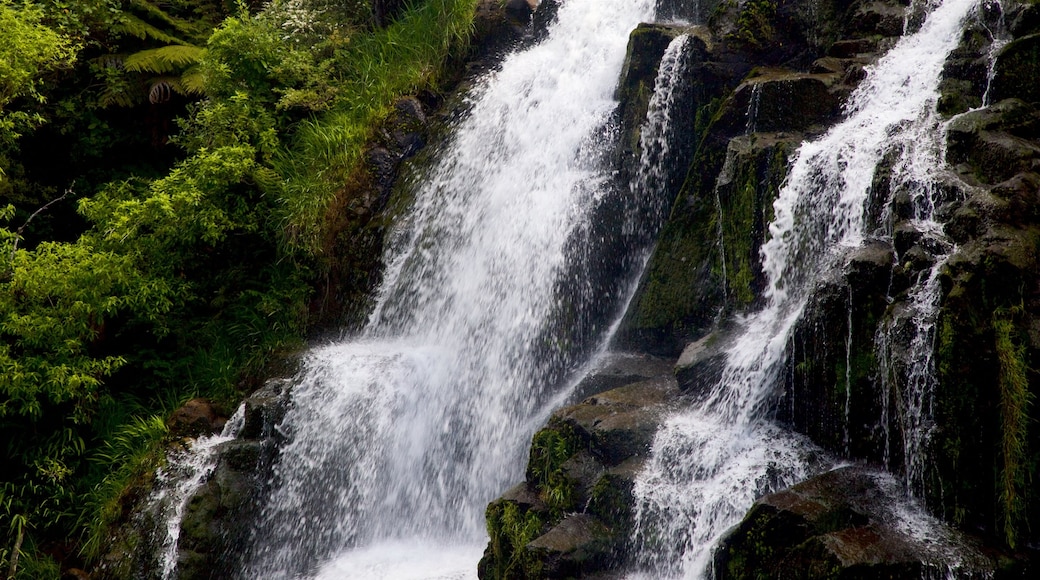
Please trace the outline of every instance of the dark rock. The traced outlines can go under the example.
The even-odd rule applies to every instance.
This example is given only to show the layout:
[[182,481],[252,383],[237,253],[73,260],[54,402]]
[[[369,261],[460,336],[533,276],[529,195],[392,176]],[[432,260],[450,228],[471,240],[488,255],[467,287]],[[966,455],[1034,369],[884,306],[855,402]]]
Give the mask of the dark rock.
[[541,575],[548,578],[563,578],[575,576],[585,570],[604,568],[607,563],[603,561],[604,555],[609,555],[610,534],[608,529],[597,519],[585,514],[573,514],[566,517],[546,533],[528,544],[526,548],[542,565]]
[[580,404],[565,408],[554,413],[554,420],[570,424],[587,441],[593,454],[606,465],[616,465],[633,456],[645,456],[648,452],[662,412],[679,393],[674,377],[669,374],[610,391],[591,397]]
[[514,48],[523,41],[528,32],[535,6],[526,0],[511,0],[504,2],[497,0],[481,0],[477,4],[473,22],[473,34],[471,40],[471,60],[484,61],[497,57]]
[[672,363],[669,359],[642,354],[622,353],[610,353],[605,356],[596,369],[588,374],[575,389],[571,397],[571,401],[580,401],[599,393],[650,378],[666,374],[671,371]]
[[828,56],[839,58],[850,58],[877,53],[879,48],[877,41],[869,38],[862,39],[857,39],[843,40],[833,43],[828,51]]
[[809,74],[777,69],[760,69],[736,89],[734,96],[737,108],[748,112],[745,127],[750,132],[773,132],[782,131],[801,132],[827,125],[837,120],[841,112],[840,108],[844,95],[831,91],[843,77],[837,73]]
[[190,400],[173,412],[167,422],[171,437],[189,437],[194,438],[219,432],[223,427],[227,419],[210,400],[202,398],[195,398]]
[[1040,118],[1034,108],[1018,100],[1005,100],[989,107],[964,114],[952,120],[948,127],[947,160],[952,164],[970,167],[969,179],[986,184],[994,184],[1010,179],[1017,173],[1025,171],[1035,171],[1040,165],[1040,147],[1032,136],[1040,133]]
[[849,24],[848,33],[869,35],[878,35],[888,37],[897,37],[902,35],[903,31],[905,15],[905,7],[897,2],[885,2],[876,1],[861,3],[856,7]]
[[843,579],[863,578],[918,579],[929,571],[944,571],[947,554],[958,554],[961,568],[957,571],[958,577],[991,577],[997,563],[984,554],[969,540],[922,515],[913,515],[914,508],[900,505],[910,501],[902,497],[902,486],[886,475],[875,474],[859,467],[845,467],[827,473],[758,500],[741,523],[723,539],[715,555],[715,574],[721,580],[768,577],[783,578]]
[[[583,402],[555,412],[546,427],[533,436],[526,481],[512,488],[488,506],[487,517],[490,541],[477,570],[480,578],[562,578],[594,574],[617,565],[623,561],[631,529],[632,488],[663,412],[679,394],[670,366],[653,359],[639,363],[645,375],[651,370],[659,375],[591,396]],[[608,369],[618,368],[618,358],[608,357]]]
[[685,394],[697,397],[705,395],[710,388],[717,384],[725,365],[726,357],[723,339],[720,332],[716,331],[690,344],[684,349],[675,365],[675,373],[678,386]]
[[1029,102],[1040,102],[1040,83],[1035,82],[1040,76],[1040,32],[1014,40],[1002,49],[997,58],[991,89],[993,101],[1016,98]]
[[1008,24],[1008,29],[1015,37],[1019,38],[1036,33],[1040,33],[1040,3],[1024,0],[1007,3],[1011,5],[1007,9],[1005,20]]
[[252,439],[260,439],[278,436],[275,428],[283,419],[289,403],[289,391],[293,383],[291,379],[270,379],[264,386],[253,393],[241,403],[245,406],[244,413],[244,423],[239,434],[239,438]]

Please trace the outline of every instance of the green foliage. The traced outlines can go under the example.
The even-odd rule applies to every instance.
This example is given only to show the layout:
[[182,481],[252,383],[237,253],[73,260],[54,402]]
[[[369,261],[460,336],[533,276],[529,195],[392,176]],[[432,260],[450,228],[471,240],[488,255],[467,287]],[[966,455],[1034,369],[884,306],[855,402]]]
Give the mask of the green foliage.
[[574,509],[576,500],[576,484],[565,472],[562,465],[579,450],[579,438],[568,424],[556,424],[537,432],[533,438],[527,472],[527,481],[538,490],[542,499],[550,509],[553,519],[559,521],[565,511]]
[[[5,469],[0,479],[0,549],[8,554],[21,537],[19,574],[49,575],[41,547],[79,537],[86,557],[100,557],[110,525],[125,518],[132,502],[126,490],[145,481],[162,459],[163,416],[194,394],[229,402],[241,397],[244,381],[278,353],[301,343],[311,286],[328,246],[327,217],[332,206],[349,204],[350,184],[363,180],[363,150],[401,95],[436,87],[440,68],[467,37],[475,0],[435,0],[419,3],[387,27],[372,29],[368,3],[319,0],[277,0],[255,15],[242,10],[221,24],[225,9],[219,0],[56,0],[41,8],[0,0],[0,22],[5,38],[0,55],[23,45],[43,48],[0,61],[20,74],[0,74],[0,165],[19,169],[4,191],[18,206],[0,207],[0,431]],[[77,194],[76,215],[55,221],[60,240],[14,225],[69,182],[34,182],[54,161],[27,159],[14,142],[20,131],[50,120],[39,146],[58,140],[75,155],[106,162]],[[133,128],[144,112],[164,111],[165,120],[147,116],[158,161],[152,163],[137,142],[118,135],[117,121]],[[158,129],[183,107],[174,155]],[[8,43],[8,18],[18,19],[18,43]],[[523,539],[528,519],[519,518],[513,536]],[[72,71],[63,69],[83,47]],[[186,97],[207,96],[188,106]]]
[[1002,510],[1004,539],[1011,548],[1016,546],[1019,526],[1023,524],[1025,498],[1023,492],[1029,484],[1027,480],[1027,429],[1029,421],[1029,412],[1033,397],[1029,390],[1028,377],[1028,368],[1025,345],[1016,339],[1018,333],[1014,321],[1015,315],[1021,313],[1021,307],[995,311],[992,322],[999,367],[1001,440],[1001,456],[1002,460],[998,488]]
[[153,474],[162,464],[164,457],[162,444],[169,433],[163,416],[134,416],[111,435],[91,457],[90,461],[103,473],[101,480],[86,495],[83,509],[80,513],[77,527],[84,530],[85,537],[81,550],[84,556],[92,560],[100,557],[111,525],[125,517],[127,493],[137,479]]
[[773,23],[775,19],[777,7],[776,0],[746,0],[741,4],[739,14],[737,18],[735,30],[727,36],[727,40],[754,49],[761,48],[774,38],[776,32]]
[[72,40],[41,23],[44,15],[39,8],[31,4],[14,4],[9,0],[0,0],[0,30],[3,30],[4,42],[0,43],[0,111],[16,97],[23,96],[40,101],[44,98],[38,91],[41,75],[51,69],[69,64],[76,54],[76,47]]
[[486,518],[491,554],[491,578],[502,580],[537,578],[541,576],[541,561],[527,552],[526,546],[540,535],[544,527],[544,523],[538,513],[532,510],[522,510],[515,501],[499,500],[489,505],[486,514]]
[[4,39],[0,44],[0,182],[4,178],[6,162],[5,155],[12,148],[19,137],[43,123],[44,119],[37,111],[10,107],[16,99],[22,98],[37,103],[45,102],[45,96],[39,91],[43,76],[54,69],[68,66],[75,57],[78,47],[70,38],[43,24],[43,11],[31,3],[16,4],[9,0],[0,0],[0,30]]

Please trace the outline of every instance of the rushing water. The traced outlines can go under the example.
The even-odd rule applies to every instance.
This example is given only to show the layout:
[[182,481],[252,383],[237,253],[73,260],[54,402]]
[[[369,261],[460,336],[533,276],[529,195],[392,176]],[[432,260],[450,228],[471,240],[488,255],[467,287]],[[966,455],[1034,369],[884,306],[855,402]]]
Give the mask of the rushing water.
[[257,523],[243,578],[471,578],[486,540],[483,517],[486,504],[521,475],[528,440],[616,318],[645,255],[654,224],[631,228],[611,227],[620,220],[658,215],[654,201],[626,196],[602,162],[610,145],[614,90],[630,30],[653,15],[653,3],[646,0],[570,0],[560,6],[557,20],[542,43],[510,57],[476,89],[469,112],[416,191],[413,206],[392,235],[385,276],[371,320],[359,337],[311,351],[292,395],[292,406],[281,428],[289,438],[276,465],[272,491]]
[[146,511],[154,520],[164,524],[160,531],[158,560],[160,576],[163,580],[172,579],[177,563],[178,540],[180,535],[180,525],[188,504],[195,493],[208,479],[216,467],[217,449],[221,444],[233,440],[245,423],[245,406],[240,406],[224,426],[219,434],[202,437],[192,441],[185,447],[172,450],[167,455],[167,464],[157,472],[155,489],[148,501]]
[[[814,141],[804,143],[793,158],[787,179],[774,204],[775,217],[761,253],[766,280],[765,307],[741,320],[742,332],[729,349],[723,376],[703,401],[669,419],[656,435],[649,464],[635,484],[638,506],[635,539],[641,573],[649,577],[701,577],[709,571],[712,550],[722,534],[739,520],[756,497],[791,484],[828,465],[807,441],[771,425],[764,416],[780,381],[792,329],[802,313],[813,285],[825,272],[842,264],[842,253],[861,244],[873,230],[865,215],[876,167],[890,154],[897,155],[893,179],[913,193],[914,204],[922,210],[915,223],[924,229],[929,225],[933,172],[939,166],[938,125],[934,114],[942,65],[959,40],[964,23],[977,0],[947,0],[930,13],[919,30],[904,37],[872,67],[847,104],[845,120]],[[927,302],[931,276],[925,275],[918,293]],[[922,342],[929,340],[927,320],[923,320]],[[926,437],[927,424],[910,429]]]

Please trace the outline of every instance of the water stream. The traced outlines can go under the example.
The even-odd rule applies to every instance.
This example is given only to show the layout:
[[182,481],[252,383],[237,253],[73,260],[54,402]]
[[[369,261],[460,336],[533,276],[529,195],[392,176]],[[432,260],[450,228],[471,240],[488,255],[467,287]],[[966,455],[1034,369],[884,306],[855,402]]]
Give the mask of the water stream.
[[[292,406],[281,428],[288,438],[275,469],[273,488],[258,520],[242,578],[472,578],[486,539],[483,512],[488,502],[521,477],[530,436],[561,399],[617,319],[656,230],[650,220],[661,213],[656,200],[627,195],[604,162],[612,142],[613,94],[631,29],[654,14],[649,0],[570,0],[560,5],[557,20],[542,43],[509,57],[472,93],[470,110],[415,191],[413,205],[392,233],[385,276],[371,320],[360,336],[310,351],[292,395]],[[643,223],[619,227],[634,215]]]
[[[892,153],[899,157],[893,179],[909,190],[926,192],[913,199],[923,207],[932,202],[928,193],[940,152],[935,111],[942,65],[959,40],[965,23],[977,0],[947,0],[930,12],[920,29],[905,36],[871,68],[846,105],[846,119],[816,140],[804,143],[794,155],[787,178],[774,204],[775,216],[761,253],[766,280],[765,307],[740,319],[741,333],[727,352],[726,367],[720,380],[702,402],[670,418],[656,435],[649,464],[636,482],[638,505],[635,540],[641,574],[646,577],[703,577],[710,569],[712,551],[722,534],[740,519],[756,497],[794,483],[832,464],[806,441],[771,424],[766,417],[784,369],[791,331],[799,318],[815,283],[829,270],[843,265],[843,255],[875,233],[865,214],[877,165]],[[917,223],[927,226],[924,216]]]

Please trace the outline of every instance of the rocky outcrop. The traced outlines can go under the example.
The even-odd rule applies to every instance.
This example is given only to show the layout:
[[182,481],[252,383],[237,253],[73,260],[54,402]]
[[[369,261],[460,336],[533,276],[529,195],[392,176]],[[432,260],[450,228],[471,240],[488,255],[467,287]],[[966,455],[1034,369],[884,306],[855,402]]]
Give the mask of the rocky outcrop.
[[947,572],[946,561],[950,554],[957,554],[960,565],[952,572],[959,578],[993,578],[997,562],[960,534],[923,515],[912,505],[907,505],[900,485],[886,474],[873,473],[858,467],[844,467],[759,499],[741,523],[722,540],[713,560],[717,580],[735,580],[768,577],[772,578],[853,579],[881,578],[912,580],[929,577],[929,573],[943,575]]
[[625,347],[646,349],[659,355],[676,356],[685,345],[711,331],[720,315],[751,306],[762,282],[758,253],[771,215],[772,200],[784,178],[789,155],[804,138],[820,132],[840,117],[842,103],[863,75],[863,68],[894,41],[884,40],[902,32],[892,26],[887,3],[854,3],[848,8],[832,3],[749,1],[741,3],[721,3],[698,38],[704,39],[703,49],[687,73],[698,90],[688,102],[691,122],[683,137],[696,145],[688,172],[637,295],[618,336]]
[[632,521],[630,510],[633,479],[648,451],[659,421],[679,393],[669,362],[644,356],[616,355],[575,389],[586,400],[556,411],[545,428],[534,435],[525,480],[488,506],[487,517],[490,541],[479,567],[479,577],[525,579],[574,577],[612,568],[623,561]]
[[[942,231],[923,230],[916,221],[919,203],[892,178],[894,159],[884,160],[876,171],[867,217],[876,234],[842,256],[843,269],[819,282],[792,334],[782,388],[771,409],[773,418],[838,456],[884,468],[910,483],[931,514],[960,532],[943,529],[964,554],[975,554],[962,576],[1023,577],[1040,538],[1031,523],[1040,520],[1040,496],[1032,483],[1040,477],[1040,410],[1035,403],[1040,342],[1040,126],[1040,4],[1026,0],[982,4],[945,67],[938,110],[946,119],[946,170],[938,176],[934,200]],[[864,70],[904,32],[922,25],[921,6],[894,1],[818,2],[747,0],[715,4],[705,26],[696,28],[697,42],[687,77],[697,89],[684,97],[689,110],[683,138],[694,144],[689,169],[616,340],[627,348],[678,358],[676,386],[689,402],[715,383],[730,333],[729,319],[758,305],[764,284],[759,253],[790,156],[804,139],[820,134],[841,117],[843,103],[865,74]],[[881,506],[897,501],[876,473],[853,467],[832,472],[761,500],[727,540],[715,563],[722,577],[918,578],[936,565],[929,549],[906,537]],[[582,576],[623,561],[625,554],[593,517],[544,517],[553,510],[541,493],[553,488],[528,472],[528,482],[489,507],[489,522],[536,521],[529,536],[512,537],[518,568],[482,567],[485,577],[515,577],[519,569],[538,577]],[[655,60],[679,28],[645,24],[634,33],[618,94],[629,131],[645,109]],[[639,457],[605,432],[613,423],[598,415],[592,398],[583,405],[558,412],[550,424],[561,440],[596,446],[594,473],[621,457]],[[938,318],[922,334],[934,344],[921,355],[907,348],[915,329],[914,292],[934,271],[940,286]],[[923,424],[913,425],[907,407],[907,369],[920,364],[934,364],[935,383]],[[903,443],[912,428],[923,434],[924,473],[908,475]],[[588,500],[587,462],[576,458],[567,468],[577,498]],[[622,147],[629,159],[638,155],[638,133],[628,132]],[[642,430],[620,430],[639,448],[648,440]],[[601,421],[591,428],[585,413]],[[629,499],[622,487],[619,506]],[[553,528],[559,532],[536,543]]]
[[243,423],[236,437],[217,446],[214,451],[214,466],[211,473],[188,499],[180,524],[175,579],[216,579],[233,577],[239,567],[243,550],[248,540],[249,529],[239,523],[249,521],[265,491],[281,437],[276,428],[286,412],[291,381],[281,379],[270,381],[243,401]]

